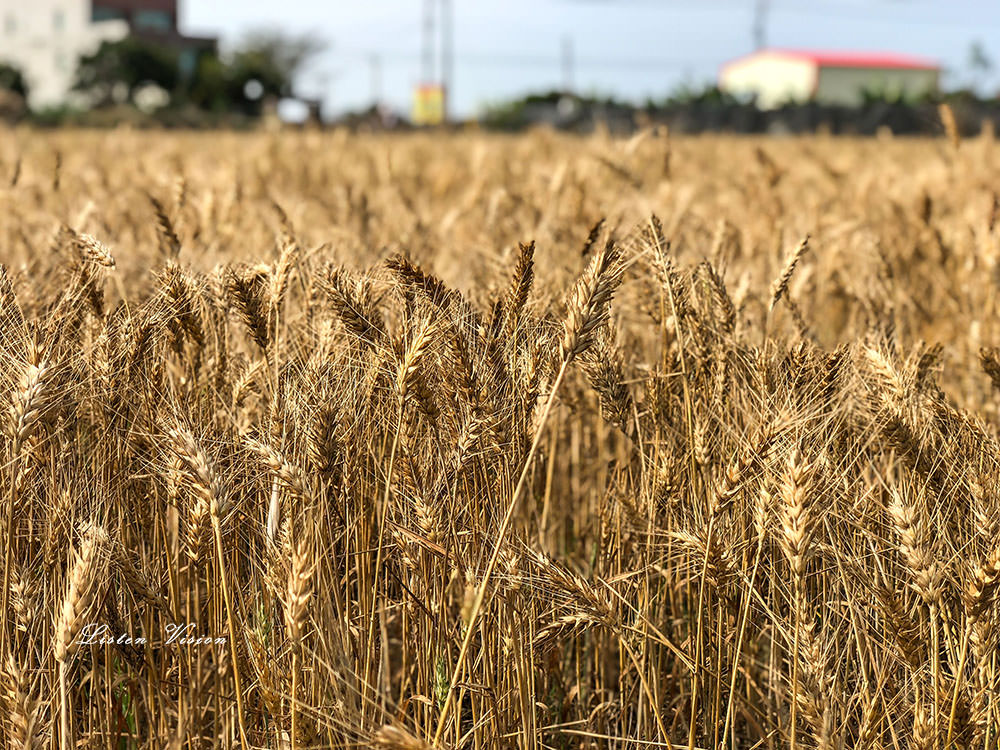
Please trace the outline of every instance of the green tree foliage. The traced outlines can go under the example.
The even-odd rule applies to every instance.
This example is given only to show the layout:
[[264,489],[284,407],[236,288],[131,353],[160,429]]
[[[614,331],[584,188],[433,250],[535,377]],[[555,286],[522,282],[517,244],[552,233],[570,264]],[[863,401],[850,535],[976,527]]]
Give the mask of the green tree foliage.
[[170,92],[175,92],[180,81],[177,53],[171,49],[136,38],[129,37],[116,42],[103,42],[97,51],[80,59],[73,88],[91,96],[95,105],[99,106],[120,103],[121,99],[132,103],[136,90],[145,85],[154,84]]
[[293,95],[295,79],[312,58],[321,52],[325,46],[323,42],[313,35],[292,36],[279,32],[261,31],[248,34],[230,57],[228,63],[228,96],[231,106],[248,114],[258,114],[262,100],[266,97],[284,97]]
[[11,91],[21,96],[22,98],[27,99],[29,89],[22,73],[20,69],[15,66],[5,63],[0,62],[0,89]]
[[230,70],[216,54],[202,54],[183,94],[184,103],[190,104],[200,109],[218,112],[225,112],[231,108],[230,81]]
[[130,37],[118,42],[105,42],[95,53],[80,59],[74,89],[89,94],[96,106],[126,102],[133,103],[136,91],[144,85],[154,84],[170,92],[172,106],[189,106],[218,113],[235,112],[250,116],[259,116],[265,98],[293,96],[295,79],[309,60],[323,49],[323,43],[313,36],[291,36],[276,32],[258,32],[247,36],[238,47],[222,57],[212,52],[200,52],[193,69],[182,76],[179,65],[180,55],[174,50],[143,40]]
[[291,94],[294,79],[310,61],[325,48],[325,43],[317,37],[310,34],[296,36],[274,31],[256,31],[247,35],[233,56],[232,65],[237,72],[255,74],[266,90],[279,96],[286,96]]

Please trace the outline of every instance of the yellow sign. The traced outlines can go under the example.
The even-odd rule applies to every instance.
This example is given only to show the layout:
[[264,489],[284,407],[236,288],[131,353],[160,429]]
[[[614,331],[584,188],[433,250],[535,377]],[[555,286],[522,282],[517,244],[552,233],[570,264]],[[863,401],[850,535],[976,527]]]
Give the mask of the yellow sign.
[[416,88],[414,98],[413,115],[412,119],[415,125],[437,125],[442,123],[444,119],[444,92],[443,87],[436,85],[421,85]]

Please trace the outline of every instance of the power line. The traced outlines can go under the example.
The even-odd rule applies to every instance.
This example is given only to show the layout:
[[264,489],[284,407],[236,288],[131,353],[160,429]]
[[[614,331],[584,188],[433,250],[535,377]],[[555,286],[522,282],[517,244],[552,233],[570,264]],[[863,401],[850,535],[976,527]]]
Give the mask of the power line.
[[382,97],[382,64],[381,55],[374,53],[369,56],[371,97],[373,107],[377,106],[381,103]]
[[915,26],[926,27],[948,27],[958,29],[980,29],[981,25],[974,21],[964,22],[954,20],[926,18],[915,18],[912,14],[886,15],[874,15],[862,8],[841,9],[818,6],[803,7],[772,5],[772,14],[787,14],[848,21],[882,24],[893,24],[902,29]]
[[453,8],[451,0],[440,0],[441,4],[441,80],[443,99],[442,103],[443,117],[446,123],[450,118],[449,106],[453,95],[454,57],[454,35]]
[[434,44],[435,12],[436,0],[424,0],[423,23],[422,53],[421,58],[423,83],[428,84],[434,79],[435,67]]
[[562,40],[561,50],[563,83],[563,90],[568,93],[574,91],[575,75],[575,51],[572,37],[566,34]]
[[[579,57],[572,55],[572,69],[601,67],[612,69],[653,70],[689,67],[693,64],[716,64],[722,59],[717,56],[691,56],[668,58],[651,58]],[[565,73],[566,56],[565,48],[560,55],[542,55],[495,53],[461,52],[454,56],[454,62],[462,65],[532,67],[544,67],[556,70],[562,68]],[[378,53],[379,57],[389,63],[409,64],[421,59],[421,55],[415,52],[394,52]],[[340,48],[339,53],[345,56],[369,59],[373,53],[369,51],[346,51]]]
[[[800,4],[791,4],[774,0],[767,0],[768,12],[771,17],[788,14],[830,19],[895,25],[901,28],[916,26],[925,27],[945,27],[968,30],[981,30],[982,23],[969,16],[970,20],[958,20],[960,14],[951,13],[947,18],[914,17],[914,11],[938,10],[945,5],[938,3],[921,3],[910,0],[904,4],[900,3],[898,13],[871,13],[871,3],[864,6],[853,4],[824,5],[813,0]],[[654,7],[669,12],[692,12],[700,14],[710,14],[718,11],[745,10],[753,15],[757,14],[756,4],[758,0],[677,0],[570,0],[570,4],[582,6],[595,6]],[[892,3],[888,0],[877,4],[880,11],[885,11]]]
[[769,0],[755,0],[753,24],[753,35],[755,48],[759,50],[766,46],[766,17],[769,6]]

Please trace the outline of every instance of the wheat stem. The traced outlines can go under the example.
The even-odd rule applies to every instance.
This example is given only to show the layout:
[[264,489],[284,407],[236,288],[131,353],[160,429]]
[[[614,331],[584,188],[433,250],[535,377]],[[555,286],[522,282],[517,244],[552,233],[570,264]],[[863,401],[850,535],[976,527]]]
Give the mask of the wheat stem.
[[238,651],[237,633],[233,613],[233,607],[227,577],[224,555],[218,507],[214,498],[210,510],[220,581],[223,592],[230,643],[232,651],[231,664],[234,682],[237,711],[237,719],[241,745],[242,750],[249,750],[244,715],[242,686],[237,655]]
[[497,564],[504,541],[530,470],[555,398],[569,365],[570,361],[567,357],[563,361],[545,404],[542,414],[502,523],[496,534],[496,538],[490,558],[475,596],[474,602],[467,619],[465,633],[449,683],[447,695],[443,704],[432,743],[433,747],[438,747],[454,697],[455,688],[459,680],[475,629],[476,622],[484,601],[489,584]]

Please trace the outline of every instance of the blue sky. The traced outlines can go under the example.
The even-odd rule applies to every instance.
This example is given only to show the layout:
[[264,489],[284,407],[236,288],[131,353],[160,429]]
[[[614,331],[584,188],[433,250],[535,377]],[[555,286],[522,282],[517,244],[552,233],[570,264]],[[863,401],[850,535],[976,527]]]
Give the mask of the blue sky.
[[[485,103],[562,85],[561,49],[565,39],[572,40],[575,89],[636,100],[662,97],[683,84],[697,85],[713,81],[720,64],[753,49],[752,25],[756,0],[451,0],[454,11],[455,69],[452,106],[459,115],[475,114]],[[279,27],[294,33],[313,32],[329,41],[329,48],[300,82],[303,93],[323,96],[331,111],[360,108],[372,99],[372,56],[379,57],[381,99],[396,108],[408,111],[413,88],[421,79],[421,24],[423,0],[182,0],[181,28],[188,33],[217,33],[226,45],[248,30]],[[967,84],[973,76],[968,64],[970,45],[977,40],[995,64],[993,72],[981,82],[990,93],[1000,89],[1000,3],[995,0],[770,0],[766,26],[768,45],[783,47],[911,53],[936,59],[947,68],[946,85]]]

